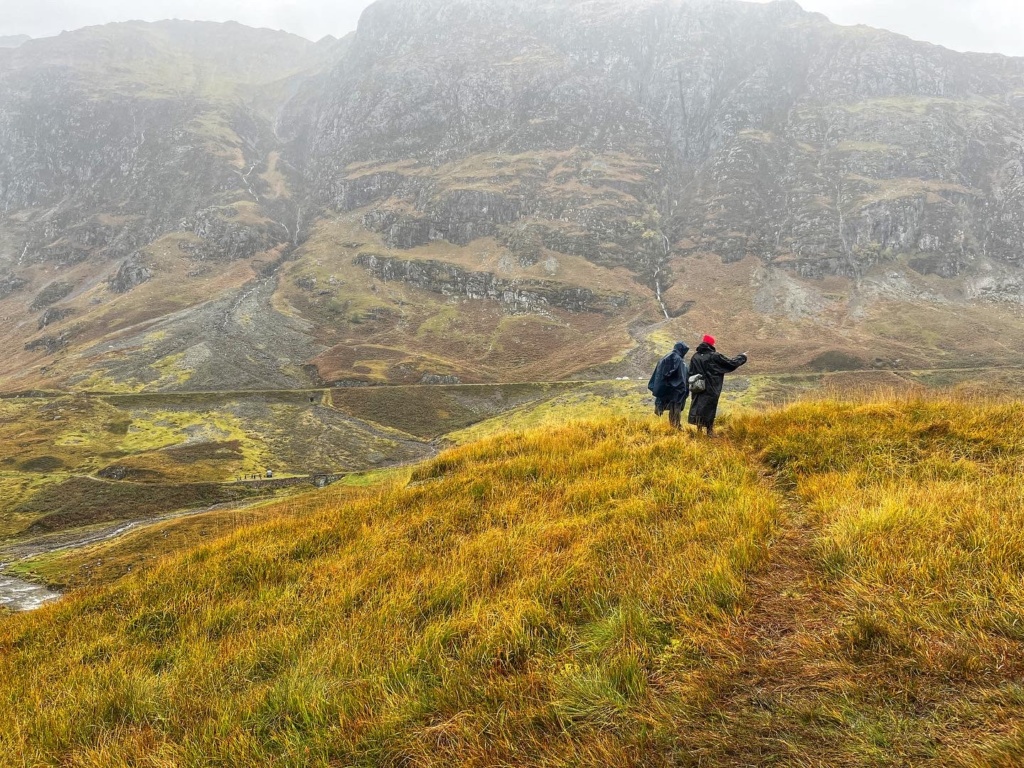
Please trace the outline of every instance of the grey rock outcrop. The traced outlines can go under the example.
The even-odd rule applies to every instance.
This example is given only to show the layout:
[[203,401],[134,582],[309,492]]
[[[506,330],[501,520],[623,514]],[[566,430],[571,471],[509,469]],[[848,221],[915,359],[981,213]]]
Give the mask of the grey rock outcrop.
[[54,281],[41,290],[30,305],[30,309],[36,311],[49,306],[69,296],[75,290],[75,285],[73,282],[61,281]]
[[190,232],[200,239],[200,243],[182,242],[179,248],[197,260],[217,260],[230,261],[247,258],[289,241],[289,233],[282,225],[271,222],[264,224],[236,222],[237,212],[232,208],[209,208],[198,212],[182,223],[181,228]]
[[431,260],[408,260],[368,253],[360,253],[354,261],[380,280],[404,282],[421,289],[449,296],[497,301],[510,312],[538,312],[552,307],[574,312],[610,313],[625,306],[629,302],[625,294],[601,293],[586,288],[574,287],[552,281],[524,279],[505,279],[489,272],[470,271],[448,263]]
[[113,292],[121,294],[129,291],[150,280],[153,275],[151,269],[142,262],[140,254],[136,253],[121,263],[116,272],[108,280],[108,285]]
[[75,310],[71,308],[58,308],[50,307],[41,316],[37,325],[38,330],[42,330],[52,324],[60,322],[74,314]]
[[0,300],[23,289],[29,284],[28,280],[15,275],[8,274],[6,275],[0,275]]
[[49,335],[35,339],[25,345],[25,350],[37,352],[40,351],[48,355],[54,354],[62,350],[69,345],[71,336],[69,332],[65,331],[55,335]]

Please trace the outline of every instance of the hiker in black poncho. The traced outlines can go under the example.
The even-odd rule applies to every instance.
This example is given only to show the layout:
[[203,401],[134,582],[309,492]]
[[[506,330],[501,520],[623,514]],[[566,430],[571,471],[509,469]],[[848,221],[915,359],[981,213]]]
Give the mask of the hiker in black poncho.
[[[697,426],[698,430],[705,429],[708,435],[712,436],[719,400],[723,390],[725,374],[736,370],[747,362],[747,357],[744,353],[734,358],[728,358],[715,350],[715,338],[706,335],[691,359],[689,377],[689,381],[692,397],[688,420],[690,424]],[[698,377],[703,380],[703,385],[697,381]]]
[[686,344],[678,341],[672,352],[659,362],[652,376],[648,386],[655,398],[655,412],[659,417],[665,410],[669,412],[670,425],[681,429],[681,415],[689,392],[688,385],[688,370],[684,359],[689,350]]

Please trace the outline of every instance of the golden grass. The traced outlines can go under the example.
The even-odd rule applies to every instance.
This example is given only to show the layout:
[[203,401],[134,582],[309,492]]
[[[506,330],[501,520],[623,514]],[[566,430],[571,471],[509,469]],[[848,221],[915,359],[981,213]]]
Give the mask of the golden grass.
[[6,569],[8,573],[62,590],[113,582],[134,570],[166,557],[170,553],[193,548],[207,540],[222,537],[243,525],[250,525],[259,514],[258,506],[241,509],[220,510],[163,521],[128,533],[115,539],[68,550],[62,550],[19,561]]
[[0,753],[13,765],[722,765],[1018,765],[1024,752],[1024,642],[1023,404],[903,399],[807,402],[774,412],[734,415],[719,441],[702,441],[631,416],[508,433],[460,447],[378,487],[332,489],[268,507],[267,520],[167,559],[103,588],[84,589],[34,614],[0,618]]
[[450,764],[474,753],[484,762],[573,754],[617,762],[655,737],[646,724],[660,707],[690,707],[688,673],[702,652],[676,637],[715,637],[744,605],[744,574],[759,563],[778,523],[779,505],[741,454],[724,445],[706,451],[684,436],[620,421],[510,437],[458,449],[417,471],[411,486],[394,485],[342,504],[324,503],[323,495],[282,507],[279,520],[232,536],[106,589],[74,595],[51,610],[6,621],[0,632],[0,752],[23,755],[26,761],[112,764],[144,758],[155,764],[198,762],[249,765],[273,759],[285,764],[369,761]]
[[809,679],[802,694],[818,708],[836,713],[847,744],[832,743],[835,754],[852,763],[850,752],[884,762],[977,765],[1019,765],[1024,758],[1024,690],[1019,683],[1024,667],[1024,485],[1024,404],[955,398],[922,400],[906,397],[859,403],[807,402],[774,414],[742,417],[733,426],[733,437],[751,446],[774,471],[800,510],[816,598],[828,619],[798,634],[803,670],[834,666],[832,691]]

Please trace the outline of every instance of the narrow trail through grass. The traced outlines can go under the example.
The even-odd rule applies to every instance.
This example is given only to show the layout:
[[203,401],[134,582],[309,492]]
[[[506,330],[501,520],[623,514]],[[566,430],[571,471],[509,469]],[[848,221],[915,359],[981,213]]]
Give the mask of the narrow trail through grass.
[[[765,567],[750,577],[747,592],[747,608],[737,622],[737,633],[720,658],[721,667],[734,670],[732,678],[723,687],[717,707],[718,724],[708,745],[700,751],[718,762],[739,765],[768,765],[800,758],[791,745],[793,735],[789,726],[780,726],[775,714],[794,702],[836,682],[835,674],[825,666],[808,666],[806,655],[807,638],[826,636],[837,629],[822,588],[820,576],[812,555],[816,533],[792,491],[766,470],[766,483],[776,488],[783,502],[778,535],[768,550]],[[815,740],[813,734],[805,733],[802,738]],[[818,744],[818,750],[824,751],[826,745]]]
[[644,768],[679,766],[925,766],[1021,766],[1024,742],[1024,403],[966,403],[952,399],[812,403],[732,417],[721,439],[709,443],[639,418],[612,418],[505,434],[449,450],[388,485],[292,498],[257,526],[242,528],[100,588],[82,590],[35,614],[0,620],[0,746],[32,765],[416,766],[618,766]]
[[727,764],[914,765],[1019,765],[1024,763],[1024,693],[1020,684],[1022,666],[1021,516],[1024,512],[1024,422],[1019,403],[933,398],[895,398],[868,402],[806,402],[774,413],[745,415],[734,422],[730,437],[764,468],[784,502],[783,531],[770,552],[770,565],[749,580],[750,606],[741,621],[745,635],[737,648],[738,663],[731,693],[723,698],[723,725],[730,733]]

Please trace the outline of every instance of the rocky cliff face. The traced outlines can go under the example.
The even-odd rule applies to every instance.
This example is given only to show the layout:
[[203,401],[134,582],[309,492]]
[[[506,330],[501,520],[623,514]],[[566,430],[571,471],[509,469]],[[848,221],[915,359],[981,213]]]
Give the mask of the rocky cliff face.
[[[156,24],[115,24],[28,42],[0,53],[0,268],[0,299],[6,298],[0,341],[34,355],[12,355],[0,374],[57,374],[62,384],[97,372],[95,365],[97,347],[111,331],[176,315],[182,326],[168,334],[186,336],[187,313],[252,292],[249,283],[295,241],[300,212],[291,195],[295,172],[278,157],[274,125],[281,107],[300,82],[336,60],[335,40],[314,44],[294,36],[230,24],[167,22]],[[166,350],[158,346],[148,355],[136,345],[143,358],[129,379],[142,383],[161,378],[150,366]],[[254,381],[289,381],[275,365],[264,365]],[[47,308],[45,322],[33,323],[21,316]],[[240,260],[251,264],[256,274],[240,272],[231,265]],[[100,363],[98,373],[104,377],[119,356],[112,354],[110,364]],[[176,387],[185,374],[164,383]]]
[[[313,44],[288,35],[230,25],[176,23],[112,25],[0,49],[0,335],[0,341],[21,350],[0,373],[69,384],[93,381],[157,388],[220,387],[214,358],[224,358],[254,386],[324,380],[381,381],[456,375],[462,379],[565,375],[610,359],[645,367],[651,339],[730,326],[764,357],[791,368],[833,352],[925,366],[967,354],[998,363],[1024,351],[1019,309],[1024,302],[1024,59],[960,54],[881,31],[838,27],[788,1],[754,4],[721,0],[378,0],[349,39]],[[993,342],[980,344],[966,326],[987,328]]]
[[629,300],[628,295],[602,294],[583,288],[570,288],[552,281],[534,280],[505,280],[490,272],[470,271],[443,262],[422,260],[410,261],[363,252],[353,262],[383,281],[403,281],[424,290],[448,296],[463,296],[470,299],[497,301],[515,313],[534,313],[543,311],[550,307],[563,309],[570,312],[596,312],[608,314],[625,306]]
[[[803,275],[858,274],[905,253],[925,272],[955,278],[987,258],[1018,266],[1024,247],[1022,168],[1024,161],[1024,61],[992,56],[963,55],[880,31],[837,27],[787,1],[759,5],[730,2],[458,2],[447,0],[383,0],[367,10],[354,43],[323,91],[310,132],[309,176],[319,200],[342,211],[382,200],[401,201],[410,211],[400,214],[386,205],[367,220],[399,248],[441,237],[460,243],[517,220],[564,220],[566,212],[518,179],[515,196],[488,197],[480,190],[425,189],[400,171],[352,176],[352,164],[384,164],[411,158],[437,166],[484,152],[511,155],[582,148],[596,155],[620,153],[638,162],[624,191],[660,209],[665,234],[684,252],[706,251],[734,261],[752,255]],[[576,206],[569,215],[591,239],[581,250],[598,259],[602,244],[636,249],[627,232],[600,231],[608,215],[590,221]],[[624,219],[637,214],[619,207]]]
[[66,266],[93,256],[124,258],[195,216],[204,204],[259,200],[259,193],[248,177],[264,158],[271,130],[248,91],[318,64],[314,46],[299,38],[226,25],[166,21],[158,25],[111,25],[29,42],[0,59],[0,142],[6,161],[0,168],[0,204],[5,212],[25,212],[8,226],[22,225],[23,252],[18,254],[18,263],[49,262]]

